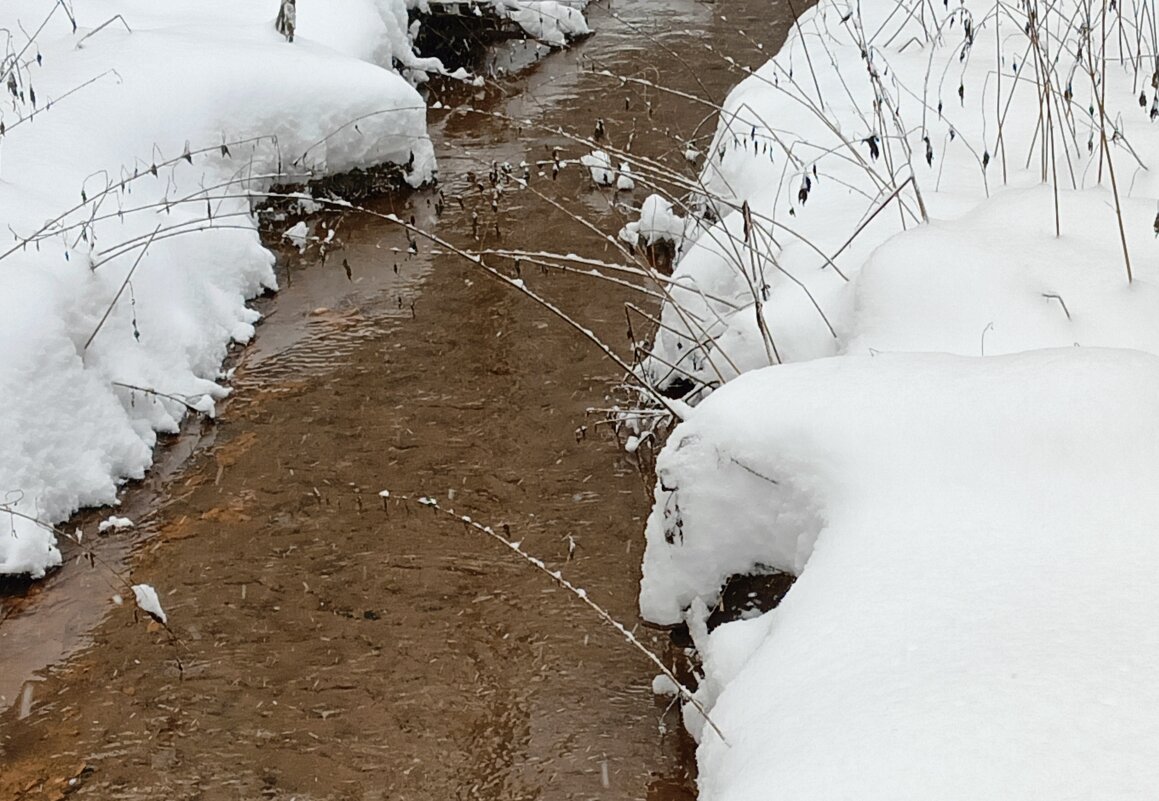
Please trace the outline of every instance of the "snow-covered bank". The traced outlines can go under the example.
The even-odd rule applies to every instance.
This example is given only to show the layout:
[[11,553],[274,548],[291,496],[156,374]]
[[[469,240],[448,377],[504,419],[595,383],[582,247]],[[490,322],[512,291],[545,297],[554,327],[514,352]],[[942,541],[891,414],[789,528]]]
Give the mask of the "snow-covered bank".
[[[1157,781],[1149,757],[1159,745],[1159,730],[1147,723],[1159,704],[1142,671],[1159,660],[1148,574],[1159,566],[1151,541],[1157,512],[1149,492],[1157,471],[1153,409],[1159,350],[1159,65],[1154,0],[1129,0],[1107,11],[1085,4],[823,2],[805,14],[782,51],[738,86],[726,101],[686,222],[673,290],[647,371],[658,383],[692,380],[694,402],[739,374],[763,368],[710,395],[673,433],[658,463],[657,501],[648,523],[640,608],[646,618],[667,625],[689,619],[706,666],[701,695],[728,744],[706,730],[699,751],[702,798],[970,798],[1149,797]],[[706,633],[702,621],[729,575],[770,568],[801,576],[778,610]]]
[[728,744],[704,727],[699,752],[702,800],[737,801],[774,797],[820,799],[1150,799],[1159,781],[1156,666],[1159,662],[1159,500],[1153,490],[1159,480],[1159,358],[1133,351],[1072,348],[989,358],[902,354],[841,357],[753,372],[717,391],[676,432],[658,467],[669,536],[684,543],[673,570],[685,580],[674,596],[645,595],[645,611],[664,618],[679,611],[671,603],[711,594],[719,577],[756,563],[803,572],[779,608],[759,618],[725,624],[704,637],[702,604],[692,616],[707,674],[700,692]]
[[[435,167],[422,98],[390,65],[412,71],[432,68],[410,50],[404,0],[350,0],[300,4],[295,43],[289,44],[273,30],[277,3],[101,1],[75,1],[76,30],[61,5],[51,0],[7,0],[0,8],[7,54],[0,73],[11,97],[0,118],[0,215],[13,236],[0,251],[3,298],[0,316],[0,392],[6,400],[0,419],[0,494],[14,512],[49,523],[59,522],[80,506],[115,502],[119,483],[145,473],[159,432],[172,432],[189,408],[209,412],[226,391],[218,374],[229,343],[249,340],[257,317],[245,300],[275,285],[271,256],[261,245],[251,212],[253,200],[279,175],[298,180],[380,163],[400,164],[413,185],[432,179]],[[62,559],[52,535],[23,516],[5,515],[0,544],[0,573],[40,575]]]
[[[987,355],[1049,345],[1110,344],[1138,347],[1140,333],[1130,325],[1093,323],[1117,312],[1120,303],[1137,309],[1158,279],[1154,224],[1159,196],[1159,96],[1152,0],[1135,0],[1108,17],[1105,79],[1101,46],[1082,31],[1100,29],[1098,17],[1085,24],[1078,4],[1069,2],[1041,12],[1051,27],[1044,60],[1052,64],[1049,101],[1040,104],[1033,52],[1021,8],[985,2],[956,3],[919,15],[894,2],[861,3],[856,14],[842,2],[823,2],[807,13],[783,50],[730,93],[705,162],[695,206],[720,223],[690,223],[675,277],[685,284],[664,312],[666,328],[656,341],[655,376],[670,375],[663,359],[706,383],[718,383],[754,367],[869,349],[939,349],[971,355],[980,353],[980,332],[993,323],[985,342]],[[1129,296],[1118,220],[1120,211],[1135,280]],[[934,225],[877,249],[901,230],[919,228],[925,211]],[[768,338],[757,328],[756,301],[763,307]],[[954,334],[943,330],[942,314],[955,316]],[[706,293],[732,302],[705,301]]]

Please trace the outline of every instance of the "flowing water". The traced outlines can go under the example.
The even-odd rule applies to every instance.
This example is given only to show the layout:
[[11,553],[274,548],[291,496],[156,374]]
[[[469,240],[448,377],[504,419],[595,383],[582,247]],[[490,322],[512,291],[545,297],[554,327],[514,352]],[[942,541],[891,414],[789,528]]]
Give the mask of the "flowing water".
[[[416,254],[400,229],[370,216],[352,214],[317,222],[336,226],[342,246],[325,260],[283,252],[280,294],[263,302],[266,318],[253,345],[238,355],[233,396],[214,423],[196,426],[170,445],[150,480],[128,490],[124,509],[139,527],[96,541],[48,580],[5,596],[0,629],[0,798],[187,799],[686,799],[693,796],[690,753],[675,713],[649,690],[655,669],[574,599],[494,542],[421,507],[383,503],[378,491],[437,496],[445,506],[500,527],[566,574],[618,618],[634,626],[642,525],[650,503],[637,469],[609,437],[576,435],[622,378],[621,371],[551,314],[456,258],[419,241]],[[534,63],[535,45],[509,44],[492,54],[487,68],[508,71],[482,90],[444,87],[430,118],[440,158],[442,189],[374,200],[374,209],[408,218],[461,246],[541,249],[618,260],[614,247],[576,217],[614,234],[633,195],[598,189],[579,167],[532,178],[533,191],[507,191],[492,210],[487,174],[494,163],[575,158],[587,151],[553,129],[590,136],[601,117],[610,143],[695,174],[681,156],[686,138],[712,134],[711,107],[598,75],[604,69],[719,100],[741,76],[701,45],[707,41],[755,67],[782,40],[790,8],[756,0],[633,0],[592,6],[593,38]],[[522,267],[522,278],[617,348],[625,341],[623,301],[649,298],[602,281]],[[109,599],[125,589],[117,574],[158,587],[172,626],[168,631]],[[643,639],[663,654],[667,635],[644,632]],[[94,512],[75,522],[93,531]]]

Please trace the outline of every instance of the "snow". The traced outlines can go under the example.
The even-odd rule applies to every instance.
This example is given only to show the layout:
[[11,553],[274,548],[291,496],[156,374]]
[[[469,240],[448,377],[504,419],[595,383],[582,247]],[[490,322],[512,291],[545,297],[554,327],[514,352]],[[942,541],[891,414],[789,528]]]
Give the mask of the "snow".
[[632,176],[630,165],[626,162],[622,162],[619,169],[616,184],[617,189],[621,191],[632,191],[635,187],[635,182]]
[[305,220],[298,222],[287,230],[282,234],[283,238],[298,249],[300,253],[305,251],[309,243],[309,226]]
[[676,623],[687,606],[698,620],[726,576],[759,564],[801,574],[781,606],[760,618],[723,625],[699,641],[707,675],[699,694],[729,743],[700,730],[701,799],[761,798],[761,788],[777,787],[787,798],[1147,798],[1159,780],[1159,728],[1153,724],[1159,693],[1150,668],[1159,662],[1159,541],[1152,535],[1159,523],[1159,425],[1152,402],[1159,394],[1159,358],[1135,351],[1070,348],[987,358],[918,354],[838,357],[749,373],[712,394],[675,433],[658,466],[657,510],[650,521],[641,607],[650,619]]
[[98,524],[98,533],[103,533],[111,530],[118,531],[134,527],[135,523],[130,518],[117,516],[110,516]]
[[561,48],[568,40],[591,33],[582,11],[588,5],[588,0],[493,0],[493,8],[498,15],[519,25],[528,36]]
[[601,150],[594,150],[589,154],[583,155],[580,159],[581,165],[588,168],[593,182],[601,186],[610,186],[615,182],[616,173],[612,166],[612,162],[608,152]]
[[675,213],[673,203],[660,195],[652,194],[647,197],[641,206],[637,220],[626,224],[619,234],[619,238],[633,245],[642,244],[651,245],[661,241],[666,241],[679,246],[683,240],[686,221]]
[[[5,291],[0,323],[0,389],[6,404],[0,419],[0,491],[11,510],[0,538],[0,573],[39,576],[62,560],[51,532],[18,514],[55,524],[81,506],[116,503],[120,483],[144,475],[159,433],[174,432],[189,406],[208,412],[228,392],[218,378],[229,343],[248,341],[258,316],[245,301],[275,285],[272,256],[260,245],[250,205],[283,172],[298,180],[384,162],[410,166],[406,180],[416,185],[433,179],[435,166],[422,100],[410,82],[389,67],[396,59],[414,80],[429,63],[410,52],[403,0],[340,0],[300,5],[296,42],[288,44],[272,29],[276,6],[215,0],[151,3],[140,0],[87,0],[74,4],[79,28],[74,32],[61,4],[45,0],[7,0],[0,8],[0,29],[33,31],[49,20],[15,74],[18,91],[0,115],[0,215],[15,238],[0,250]],[[8,47],[22,49],[28,40],[18,32]],[[117,21],[95,30],[119,13],[131,30]]]
[[680,690],[678,686],[667,676],[663,674],[658,674],[653,678],[652,685],[652,691],[654,695],[671,697],[679,694]]
[[[1134,26],[1149,30],[1155,3],[1127,0],[1108,13],[1105,73],[1093,89],[1088,67],[1104,72],[1100,9],[1068,1],[1038,10],[1048,53],[1035,61],[1024,7],[973,1],[928,5],[824,0],[803,15],[784,48],[730,93],[679,230],[679,256],[646,376],[663,385],[674,380],[673,362],[699,382],[658,460],[655,504],[647,524],[640,606],[644,618],[663,625],[687,623],[704,666],[698,696],[727,743],[688,706],[685,722],[697,738],[701,800],[736,801],[769,795],[816,799],[1148,799],[1158,783],[1159,692],[1149,673],[1159,661],[1159,606],[1156,594],[1159,452],[1153,401],[1159,394],[1159,246],[1153,222],[1159,205],[1159,85],[1151,44],[1135,45]],[[771,569],[799,577],[776,610],[708,630],[707,618],[729,576]],[[659,201],[621,234],[640,238],[654,227]],[[1051,132],[1035,76],[1050,68]],[[1104,90],[1107,148],[1101,146]]]
[[[1159,203],[1159,118],[1150,118],[1156,95],[1149,68],[1115,63],[1120,38],[1110,19],[1106,91],[1108,138],[1135,281],[1129,291],[1109,168],[1100,146],[1098,101],[1083,64],[1075,64],[1079,33],[1069,25],[1073,2],[1052,8],[1051,23],[1061,25],[1070,49],[1058,55],[1057,80],[1072,93],[1066,125],[1053,136],[1058,151],[1043,183],[1039,109],[1033,77],[1021,63],[1027,43],[1018,9],[1002,7],[1002,64],[996,63],[993,3],[971,2],[936,8],[942,39],[940,46],[918,46],[924,37],[919,19],[896,14],[885,25],[872,52],[883,96],[898,112],[896,125],[869,114],[876,94],[861,56],[860,31],[877,31],[897,4],[865,3],[846,23],[846,5],[824,1],[803,15],[800,27],[779,54],[730,93],[700,178],[704,190],[688,203],[699,219],[691,227],[673,278],[680,284],[663,314],[665,330],[655,343],[657,359],[646,367],[659,381],[672,377],[663,362],[675,363],[705,383],[719,383],[755,367],[851,352],[907,349],[979,354],[981,331],[994,324],[986,339],[986,354],[1072,344],[1157,348],[1146,310],[1159,273],[1153,222]],[[759,332],[754,305],[759,299],[774,349]],[[963,18],[972,17],[973,46],[964,50]],[[1142,0],[1124,5],[1124,20],[1143,12]],[[804,41],[812,45],[812,72],[806,65]],[[1061,236],[1055,237],[1055,184]],[[999,107],[1003,110],[1002,141],[997,141]],[[921,224],[923,203],[932,223]]]
[[167,624],[167,616],[162,607],[157,592],[153,586],[146,584],[137,584],[132,586],[137,605],[144,611],[153,616],[163,624]]

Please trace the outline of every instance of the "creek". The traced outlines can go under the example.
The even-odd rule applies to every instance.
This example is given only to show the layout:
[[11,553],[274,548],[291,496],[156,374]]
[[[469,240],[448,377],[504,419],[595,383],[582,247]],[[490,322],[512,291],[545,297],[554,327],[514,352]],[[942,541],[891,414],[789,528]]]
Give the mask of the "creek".
[[[642,529],[651,502],[636,466],[587,412],[613,394],[623,372],[555,316],[451,254],[438,252],[381,219],[350,213],[336,222],[341,246],[324,260],[282,249],[279,294],[261,302],[266,317],[253,344],[237,355],[232,395],[215,422],[195,426],[167,448],[151,478],[128,491],[124,509],[139,525],[93,544],[96,564],[76,561],[8,601],[0,633],[4,711],[0,713],[0,798],[147,799],[687,799],[694,796],[690,750],[676,712],[650,692],[655,669],[574,599],[495,543],[418,507],[383,506],[379,491],[435,496],[459,512],[499,527],[574,581],[627,626],[635,625]],[[440,188],[370,199],[372,209],[406,218],[464,248],[500,247],[622,259],[600,232],[614,235],[648,191],[598,188],[578,166],[532,174],[532,191],[507,191],[496,207],[475,187],[496,164],[576,159],[588,150],[555,129],[591,138],[599,118],[609,143],[696,177],[682,153],[693,137],[705,148],[715,126],[713,107],[601,74],[639,78],[717,102],[743,77],[718,52],[755,68],[781,42],[791,21],[788,6],[755,0],[617,0],[588,9],[594,37],[547,56],[522,41],[496,47],[485,69],[505,72],[481,88],[432,86],[431,130],[440,157]],[[523,266],[523,278],[624,354],[626,299],[656,308],[652,299],[611,283]],[[113,570],[159,588],[172,633],[108,601],[117,590]],[[641,629],[644,641],[663,654],[668,635]]]

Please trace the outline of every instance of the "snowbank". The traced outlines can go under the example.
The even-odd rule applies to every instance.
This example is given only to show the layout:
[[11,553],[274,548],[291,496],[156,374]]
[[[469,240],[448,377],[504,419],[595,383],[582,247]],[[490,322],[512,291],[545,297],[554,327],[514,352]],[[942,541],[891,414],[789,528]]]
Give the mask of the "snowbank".
[[707,673],[699,693],[728,743],[697,722],[702,801],[738,801],[769,797],[824,799],[1147,799],[1159,784],[1156,665],[1159,661],[1159,499],[1153,491],[1159,478],[1159,358],[1129,350],[1069,349],[982,358],[906,354],[834,358],[756,371],[716,391],[677,428],[657,467],[662,484],[650,525],[642,606],[651,619],[674,622],[693,598],[711,599],[724,576],[757,563],[801,574],[780,607],[757,619],[724,624],[705,637],[703,602],[691,614]]
[[[728,745],[687,711],[699,748],[701,798],[919,799],[1150,798],[1159,778],[1151,756],[1159,745],[1159,695],[1146,673],[1159,659],[1155,596],[1148,578],[1158,565],[1154,485],[1159,467],[1154,408],[1159,378],[1159,247],[1159,91],[1151,0],[1126,0],[1108,12],[1069,1],[1048,6],[975,3],[822,2],[804,15],[784,49],[731,92],[704,163],[700,194],[690,200],[672,293],[645,372],[660,385],[691,378],[696,407],[674,431],[657,463],[658,491],[648,526],[640,611],[657,624],[689,623],[705,666],[700,694]],[[800,576],[777,610],[707,632],[706,617],[730,575],[765,569]]]
[[[19,514],[55,524],[83,505],[115,503],[119,482],[144,474],[159,432],[173,432],[189,408],[210,412],[225,393],[218,371],[229,343],[249,340],[257,315],[244,302],[274,284],[272,257],[261,245],[251,213],[252,201],[280,174],[301,178],[386,162],[407,166],[407,180],[417,185],[433,178],[435,165],[422,100],[409,82],[388,67],[395,62],[415,70],[433,66],[416,58],[409,48],[404,0],[342,0],[301,4],[295,44],[287,44],[272,28],[277,4],[208,0],[168,2],[77,0],[75,32],[61,5],[49,0],[6,0],[0,11],[8,53],[19,54],[19,69],[0,68],[13,97],[0,114],[0,215],[14,236],[0,254],[4,290],[0,323],[0,394],[6,399],[0,421],[0,497]],[[0,541],[0,574],[41,574],[61,560],[52,535],[23,517],[7,515]],[[49,19],[32,46],[20,31],[33,31]]]
[[[989,2],[938,4],[919,15],[892,1],[847,5],[827,0],[802,15],[801,26],[778,55],[741,83],[728,97],[701,176],[704,192],[691,203],[702,221],[689,235],[673,278],[684,284],[666,310],[651,371],[659,381],[675,376],[662,362],[674,363],[704,383],[718,383],[756,366],[873,349],[935,349],[977,356],[983,329],[987,355],[1035,347],[1100,344],[1157,349],[1150,324],[1106,323],[1123,311],[1138,322],[1158,280],[1154,222],[1159,200],[1159,92],[1150,38],[1137,46],[1136,23],[1148,31],[1152,0],[1122,3],[1122,36],[1116,14],[1108,15],[1105,82],[1091,83],[1091,49],[1073,1],[1053,6],[1040,25],[1050,24],[1051,99],[1049,128],[1039,95],[1024,11]],[[1119,225],[1120,213],[1135,280],[1129,291]],[[763,337],[756,322],[758,301],[770,336]],[[1096,39],[1094,69],[1102,72],[1102,49]],[[1102,146],[1104,89],[1107,151]],[[923,227],[923,207],[933,225]]]

